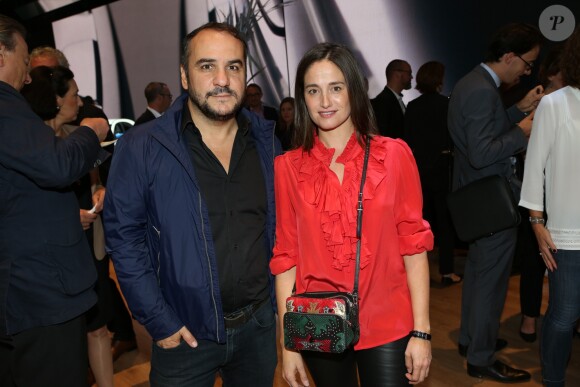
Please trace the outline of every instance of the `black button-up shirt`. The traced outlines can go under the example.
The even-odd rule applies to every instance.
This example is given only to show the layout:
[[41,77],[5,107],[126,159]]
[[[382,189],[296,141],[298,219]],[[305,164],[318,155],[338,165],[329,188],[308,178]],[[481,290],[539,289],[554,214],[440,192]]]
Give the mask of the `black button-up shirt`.
[[234,140],[229,169],[227,173],[218,159],[203,141],[201,133],[192,120],[187,102],[183,109],[181,130],[196,173],[200,189],[208,209],[217,262],[218,273],[224,314],[232,313],[244,307],[266,299],[269,295],[269,279],[267,242],[265,237],[266,229],[267,206],[266,189],[259,156],[256,146],[249,129],[250,122],[240,113],[237,118],[238,129]]

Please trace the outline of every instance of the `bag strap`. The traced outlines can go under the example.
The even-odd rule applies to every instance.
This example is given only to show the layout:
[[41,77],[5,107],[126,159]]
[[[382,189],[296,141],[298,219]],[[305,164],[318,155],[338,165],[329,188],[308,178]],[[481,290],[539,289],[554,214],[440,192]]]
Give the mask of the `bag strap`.
[[362,234],[362,226],[363,204],[363,190],[366,178],[367,169],[368,161],[370,150],[370,145],[371,139],[368,135],[366,138],[366,142],[362,175],[358,197],[357,210],[357,228],[356,235],[358,239],[357,244],[355,270],[353,293],[357,302],[358,302],[358,288],[360,265],[361,240]]

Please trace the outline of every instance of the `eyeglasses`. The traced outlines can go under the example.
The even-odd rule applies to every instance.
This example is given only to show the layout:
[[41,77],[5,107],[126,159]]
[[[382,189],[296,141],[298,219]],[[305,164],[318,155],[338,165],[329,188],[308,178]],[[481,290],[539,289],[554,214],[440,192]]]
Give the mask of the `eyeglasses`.
[[515,55],[524,62],[526,66],[526,70],[529,71],[531,71],[533,68],[534,64],[529,62],[524,59],[519,55]]
[[161,96],[168,97],[171,99],[173,98],[172,94],[160,94]]

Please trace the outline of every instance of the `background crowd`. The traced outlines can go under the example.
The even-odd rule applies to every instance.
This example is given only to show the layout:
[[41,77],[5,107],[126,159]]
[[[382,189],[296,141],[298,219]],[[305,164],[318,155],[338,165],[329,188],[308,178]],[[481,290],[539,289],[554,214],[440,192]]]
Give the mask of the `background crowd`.
[[[580,209],[573,194],[580,185],[577,151],[580,140],[580,30],[550,52],[539,66],[537,85],[511,105],[504,93],[532,74],[545,40],[536,26],[520,23],[505,25],[494,34],[482,62],[457,82],[450,97],[442,95],[446,66],[436,60],[421,64],[415,78],[420,96],[405,105],[403,92],[412,88],[413,72],[410,62],[395,58],[385,66],[385,87],[376,97],[369,96],[365,73],[347,46],[321,42],[305,53],[297,69],[294,97],[284,97],[276,107],[265,105],[261,85],[246,82],[247,43],[233,26],[208,22],[185,37],[180,67],[182,93],[175,100],[166,83],[153,81],[145,86],[146,110],[117,143],[103,149],[99,143],[115,140],[102,110],[91,98],[83,99],[64,55],[52,47],[39,47],[28,53],[25,30],[15,21],[0,14],[0,128],[5,141],[0,150],[2,201],[0,209],[0,380],[5,386],[35,385],[40,379],[74,387],[94,380],[100,386],[113,386],[113,361],[136,346],[131,317],[109,272],[111,257],[132,316],[145,326],[153,339],[151,385],[212,385],[218,371],[226,385],[271,385],[276,362],[276,311],[281,323],[287,297],[296,291],[350,291],[356,232],[356,203],[366,145],[370,147],[369,175],[366,182],[361,261],[361,340],[341,356],[282,350],[283,377],[292,386],[308,385],[307,367],[317,385],[403,385],[423,382],[431,364],[428,253],[435,246],[442,287],[463,284],[458,352],[467,359],[467,374],[504,383],[528,381],[532,375],[496,359],[496,352],[510,345],[498,336],[510,273],[520,271],[521,339],[528,342],[536,341],[544,277],[547,268],[550,286],[549,306],[543,321],[540,349],[543,382],[548,386],[564,386],[567,362],[580,313],[580,295],[574,282],[580,268]],[[458,241],[446,204],[448,193],[489,175],[505,176],[519,202],[523,220],[520,225],[473,241]],[[454,258],[458,247],[469,250],[464,273],[456,273]],[[39,362],[44,365],[37,375],[26,372]]]

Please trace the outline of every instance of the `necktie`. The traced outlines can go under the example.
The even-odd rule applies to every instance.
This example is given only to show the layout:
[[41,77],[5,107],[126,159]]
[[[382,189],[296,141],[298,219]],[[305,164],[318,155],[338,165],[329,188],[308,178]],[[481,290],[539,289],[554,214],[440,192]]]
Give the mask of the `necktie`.
[[402,99],[402,95],[400,94],[398,95],[398,99],[402,112],[405,113],[406,111],[406,107]]

